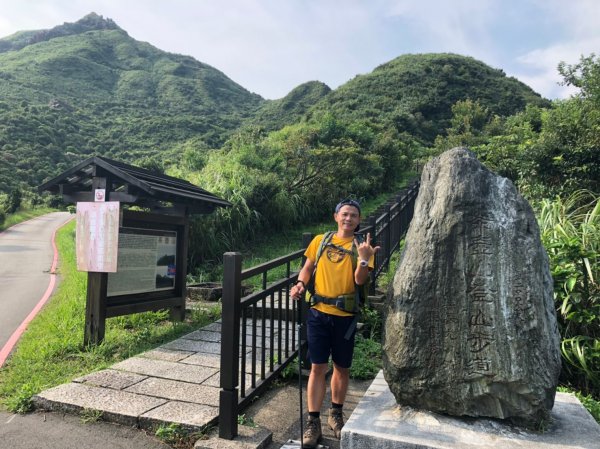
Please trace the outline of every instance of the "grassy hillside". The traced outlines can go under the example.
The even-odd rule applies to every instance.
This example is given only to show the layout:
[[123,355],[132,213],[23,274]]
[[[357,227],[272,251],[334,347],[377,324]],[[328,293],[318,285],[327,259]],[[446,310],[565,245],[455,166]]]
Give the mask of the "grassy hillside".
[[495,114],[507,116],[524,109],[527,103],[546,107],[551,104],[526,85],[511,77],[507,77],[502,70],[494,69],[475,59],[455,54],[407,54],[379,66],[371,73],[357,76],[325,97],[311,111],[332,110],[338,117],[354,120],[366,120],[395,128],[400,132],[405,131],[418,137],[426,143],[432,143],[437,134],[442,134],[449,125],[452,105],[458,101],[467,99],[476,100]]
[[249,92],[212,67],[187,56],[166,53],[148,44],[134,40],[112,22],[95,16],[95,28],[88,23],[90,16],[86,16],[82,21],[45,32],[25,32],[0,40],[0,109],[0,190],[6,191],[19,182],[35,185],[94,153],[128,161],[151,158],[164,163],[177,144],[196,138],[197,145],[204,148],[219,147],[231,133],[265,101],[259,96]]

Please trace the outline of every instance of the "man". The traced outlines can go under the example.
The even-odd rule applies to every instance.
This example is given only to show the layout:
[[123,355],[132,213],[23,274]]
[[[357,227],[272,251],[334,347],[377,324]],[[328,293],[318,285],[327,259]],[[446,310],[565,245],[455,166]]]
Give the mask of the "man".
[[[354,231],[359,228],[361,211],[359,203],[353,200],[343,200],[335,208],[334,219],[337,224],[337,231],[317,259],[317,254],[324,235],[316,236],[305,251],[306,261],[299,274],[297,283],[290,290],[291,296],[297,299],[303,295],[316,267],[314,283],[314,293],[307,318],[307,330],[308,350],[311,366],[307,389],[308,417],[302,445],[307,448],[314,448],[322,436],[320,412],[326,391],[326,377],[330,354],[333,362],[333,373],[331,379],[331,407],[329,411],[328,424],[339,440],[343,424],[343,407],[349,383],[349,371],[352,359],[356,326],[355,313],[349,312],[353,308],[344,307],[345,299],[352,301],[356,285],[363,285],[368,279],[370,270],[374,264],[374,255],[380,248],[371,246],[369,233],[365,242],[358,243],[354,237]],[[354,261],[352,252],[353,244],[358,254],[358,260]]]

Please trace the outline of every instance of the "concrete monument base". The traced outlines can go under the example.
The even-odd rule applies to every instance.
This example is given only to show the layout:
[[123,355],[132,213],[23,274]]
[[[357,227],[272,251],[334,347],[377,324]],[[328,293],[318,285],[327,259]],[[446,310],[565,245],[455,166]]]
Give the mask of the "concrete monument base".
[[528,449],[600,449],[600,426],[574,395],[557,393],[554,407],[551,414],[551,420],[544,432],[536,432],[502,423],[497,420],[478,418],[458,418],[398,405],[385,380],[381,370],[342,429],[341,449],[507,449],[511,448]]

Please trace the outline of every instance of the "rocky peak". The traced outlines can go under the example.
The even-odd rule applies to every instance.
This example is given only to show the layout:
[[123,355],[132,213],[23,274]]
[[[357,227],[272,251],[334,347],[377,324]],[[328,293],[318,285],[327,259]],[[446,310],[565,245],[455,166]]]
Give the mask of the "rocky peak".
[[93,12],[73,23],[66,22],[62,25],[57,26],[49,30],[43,30],[34,35],[33,39],[37,42],[51,39],[55,37],[80,34],[85,32],[98,30],[121,29],[112,19],[106,18]]
[[[94,30],[113,29],[121,29],[113,20],[109,18],[105,18],[101,15],[99,15],[95,12],[91,12],[76,22],[72,24],[66,23],[61,26],[75,25],[86,29],[86,31]],[[55,29],[60,27],[60,26],[53,28]]]
[[20,37],[15,39],[10,37],[0,40],[0,52],[15,50],[19,50],[29,45],[50,40],[57,37],[76,35],[91,31],[106,30],[119,30],[126,34],[112,19],[104,17],[93,12],[73,23],[66,22],[49,30],[39,30],[20,33]]

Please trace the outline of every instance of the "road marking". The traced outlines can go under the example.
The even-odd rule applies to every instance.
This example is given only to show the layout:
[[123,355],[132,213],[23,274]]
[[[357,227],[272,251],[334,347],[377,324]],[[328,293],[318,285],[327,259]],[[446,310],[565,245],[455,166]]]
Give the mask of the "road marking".
[[52,293],[56,283],[56,276],[55,272],[58,261],[58,252],[55,240],[57,230],[68,223],[73,218],[70,218],[62,224],[53,232],[51,240],[54,254],[51,268],[50,269],[50,279],[48,287],[43,296],[34,308],[19,326],[11,336],[7,342],[0,351],[0,367],[2,367],[14,347],[29,324],[49,299]]

